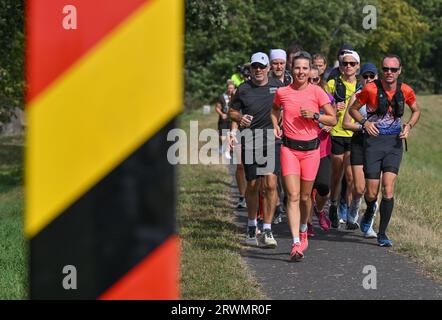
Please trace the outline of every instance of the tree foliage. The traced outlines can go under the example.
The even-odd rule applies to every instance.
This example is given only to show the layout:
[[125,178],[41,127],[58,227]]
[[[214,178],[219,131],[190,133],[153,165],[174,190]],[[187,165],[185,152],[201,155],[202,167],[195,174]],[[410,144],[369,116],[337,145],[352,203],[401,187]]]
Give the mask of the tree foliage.
[[[237,65],[247,62],[253,52],[259,51],[268,52],[272,48],[287,48],[292,42],[296,42],[312,53],[324,53],[331,64],[335,59],[338,48],[344,43],[351,43],[359,53],[363,62],[371,61],[379,66],[382,55],[388,53],[396,53],[403,58],[403,79],[419,90],[438,92],[441,88],[438,80],[442,75],[442,23],[441,0],[358,0],[354,1],[326,0],[313,1],[303,0],[289,0],[284,2],[273,0],[247,0],[243,1],[227,0],[204,1],[200,0],[186,0],[185,70],[186,90],[186,100],[188,105],[211,102],[224,90],[225,82],[234,72]],[[377,11],[377,28],[368,30],[363,28],[362,23],[367,14],[362,11],[366,5],[373,5]]]
[[2,0],[0,3],[0,122],[7,120],[10,116],[12,110],[16,107],[23,107],[23,93],[25,84],[24,79],[24,11],[24,0]]

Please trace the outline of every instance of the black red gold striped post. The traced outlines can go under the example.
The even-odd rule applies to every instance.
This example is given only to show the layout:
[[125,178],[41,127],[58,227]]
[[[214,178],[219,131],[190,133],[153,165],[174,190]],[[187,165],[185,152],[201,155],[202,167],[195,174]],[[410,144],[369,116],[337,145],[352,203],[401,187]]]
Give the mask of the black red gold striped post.
[[[27,2],[27,114],[28,120],[26,160],[26,199],[25,232],[30,242],[30,298],[37,299],[178,299],[179,247],[175,229],[175,172],[166,157],[169,144],[166,138],[182,105],[182,64],[183,2],[174,0],[129,0],[121,1],[93,0],[32,0]],[[63,24],[67,5],[75,7],[77,19],[75,29],[66,29]],[[76,269],[76,287],[66,288],[65,281],[68,274],[62,272],[67,265]]]

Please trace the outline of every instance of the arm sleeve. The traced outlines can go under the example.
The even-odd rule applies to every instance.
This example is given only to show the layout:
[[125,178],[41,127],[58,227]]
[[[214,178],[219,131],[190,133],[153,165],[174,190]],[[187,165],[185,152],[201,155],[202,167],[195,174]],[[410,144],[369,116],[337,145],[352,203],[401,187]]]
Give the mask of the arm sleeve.
[[317,98],[318,102],[318,105],[321,109],[324,105],[332,103],[331,102],[329,96],[326,92],[319,87],[315,87],[317,88],[316,93]]
[[274,96],[273,103],[274,104],[280,107],[281,106],[280,95],[280,90],[278,89],[275,94]]

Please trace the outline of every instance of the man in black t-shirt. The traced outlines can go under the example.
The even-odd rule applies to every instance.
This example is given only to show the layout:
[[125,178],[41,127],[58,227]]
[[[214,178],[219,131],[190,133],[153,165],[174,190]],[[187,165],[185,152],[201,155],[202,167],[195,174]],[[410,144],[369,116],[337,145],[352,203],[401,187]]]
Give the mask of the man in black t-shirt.
[[279,163],[276,159],[280,157],[273,133],[273,127],[270,116],[272,108],[274,95],[277,89],[283,86],[282,82],[277,79],[268,77],[269,68],[269,57],[264,53],[258,52],[251,57],[251,80],[240,85],[233,97],[229,111],[230,118],[239,124],[241,131],[242,162],[244,166],[247,181],[246,198],[248,213],[248,227],[246,241],[248,245],[258,246],[258,241],[256,237],[256,227],[257,223],[256,216],[258,204],[259,177],[264,176],[263,182],[265,191],[266,203],[264,210],[264,235],[263,242],[266,247],[276,247],[277,243],[272,234],[271,226],[277,200],[277,174],[280,170]]

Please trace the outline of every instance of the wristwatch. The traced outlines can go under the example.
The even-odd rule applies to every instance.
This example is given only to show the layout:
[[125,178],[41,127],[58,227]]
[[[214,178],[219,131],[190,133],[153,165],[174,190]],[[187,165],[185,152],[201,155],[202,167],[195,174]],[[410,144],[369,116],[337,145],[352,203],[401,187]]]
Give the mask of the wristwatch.
[[314,113],[314,117],[313,115],[314,120],[318,121],[320,117],[320,114],[318,113]]
[[358,121],[358,123],[362,125],[363,127],[364,125],[367,120],[368,119],[364,117],[361,121]]

